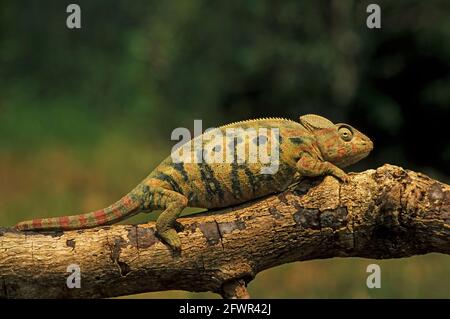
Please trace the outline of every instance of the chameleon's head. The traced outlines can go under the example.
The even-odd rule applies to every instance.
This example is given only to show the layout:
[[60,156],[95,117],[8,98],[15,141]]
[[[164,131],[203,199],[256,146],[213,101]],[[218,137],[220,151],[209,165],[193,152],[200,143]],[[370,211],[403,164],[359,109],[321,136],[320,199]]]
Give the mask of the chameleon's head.
[[315,136],[318,147],[324,160],[328,161],[339,167],[345,167],[355,163],[364,158],[373,150],[373,142],[366,136],[351,126],[343,123],[335,124],[327,119],[317,115],[310,114],[300,117],[300,123]]

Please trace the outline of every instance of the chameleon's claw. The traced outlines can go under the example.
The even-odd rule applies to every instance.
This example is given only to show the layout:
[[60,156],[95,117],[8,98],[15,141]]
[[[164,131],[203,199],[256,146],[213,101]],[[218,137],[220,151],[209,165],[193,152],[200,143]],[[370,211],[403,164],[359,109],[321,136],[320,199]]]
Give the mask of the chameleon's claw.
[[169,245],[172,250],[176,252],[180,252],[181,250],[181,242],[177,233],[175,229],[174,228],[170,228],[160,233],[158,233],[159,237],[167,244]]
[[330,173],[335,177],[344,183],[349,183],[350,179],[350,177],[342,170],[336,167],[333,167]]
[[350,177],[346,174],[344,175],[343,175],[339,177],[342,181],[343,182],[346,184],[348,184],[350,181]]

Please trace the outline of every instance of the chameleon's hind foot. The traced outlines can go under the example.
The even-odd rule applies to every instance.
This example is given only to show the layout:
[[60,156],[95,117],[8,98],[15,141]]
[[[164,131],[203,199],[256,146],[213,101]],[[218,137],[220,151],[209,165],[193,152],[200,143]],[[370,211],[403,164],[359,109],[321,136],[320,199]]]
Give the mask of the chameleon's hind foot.
[[172,250],[176,252],[180,252],[181,250],[181,242],[178,235],[176,230],[174,228],[170,228],[166,230],[161,232],[157,232],[159,236],[165,243],[169,245]]
[[174,191],[161,188],[152,189],[154,193],[153,200],[158,197],[157,204],[152,207],[157,209],[160,208],[164,209],[156,221],[156,232],[162,241],[169,245],[172,250],[176,252],[181,252],[181,242],[177,233],[180,225],[176,220],[182,211],[187,205],[188,199],[183,195]]

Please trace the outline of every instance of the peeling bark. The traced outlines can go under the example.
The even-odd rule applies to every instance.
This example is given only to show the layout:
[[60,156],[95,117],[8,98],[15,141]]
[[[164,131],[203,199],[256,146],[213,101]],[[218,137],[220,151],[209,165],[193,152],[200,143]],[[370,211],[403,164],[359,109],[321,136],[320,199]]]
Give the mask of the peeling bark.
[[223,298],[228,299],[247,299],[251,298],[247,290],[245,281],[242,279],[237,279],[239,280],[234,280],[224,283],[221,294]]
[[[0,228],[0,298],[81,298],[108,297],[163,290],[213,291],[227,298],[248,298],[246,284],[254,278],[258,272],[284,263],[322,258],[341,257],[398,258],[434,252],[450,254],[450,187],[421,174],[390,165],[385,165],[377,169],[350,175],[350,183],[342,184],[330,176],[320,180],[308,179],[284,192],[238,206],[178,219],[185,226],[180,235],[183,249],[180,255],[175,254],[155,236],[155,223],[140,225],[119,225],[67,232],[25,233],[6,228]],[[72,263],[81,267],[81,288],[69,289],[66,284],[67,268]]]

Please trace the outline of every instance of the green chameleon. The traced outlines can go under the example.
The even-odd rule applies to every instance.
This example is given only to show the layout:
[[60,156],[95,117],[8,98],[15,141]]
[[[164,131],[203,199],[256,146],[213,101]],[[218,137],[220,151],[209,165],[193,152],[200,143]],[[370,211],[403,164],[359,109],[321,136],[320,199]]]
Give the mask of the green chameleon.
[[[334,124],[327,119],[317,115],[310,114],[299,117],[299,122],[281,118],[267,118],[241,121],[216,128],[224,137],[231,128],[236,132],[231,142],[224,138],[218,142],[203,134],[191,140],[192,144],[202,146],[201,150],[193,147],[188,155],[197,156],[196,160],[185,161],[169,156],[161,163],[137,186],[129,193],[117,202],[106,208],[85,214],[52,218],[37,219],[21,222],[15,226],[19,230],[70,230],[88,228],[115,223],[138,213],[163,210],[156,223],[156,234],[175,251],[180,251],[181,245],[177,232],[181,226],[176,220],[185,207],[220,208],[238,204],[270,194],[283,191],[303,176],[315,176],[332,175],[344,182],[348,182],[348,177],[342,168],[352,164],[367,156],[374,147],[370,139],[348,124]],[[267,147],[277,146],[276,170],[267,173],[262,169],[268,166],[259,161],[251,161],[236,156],[239,145],[247,150],[252,146]],[[229,153],[233,155],[232,161],[213,162],[202,161],[198,158],[215,152]],[[248,135],[249,129],[256,132],[277,130],[278,134]],[[193,143],[200,140],[200,144]]]

